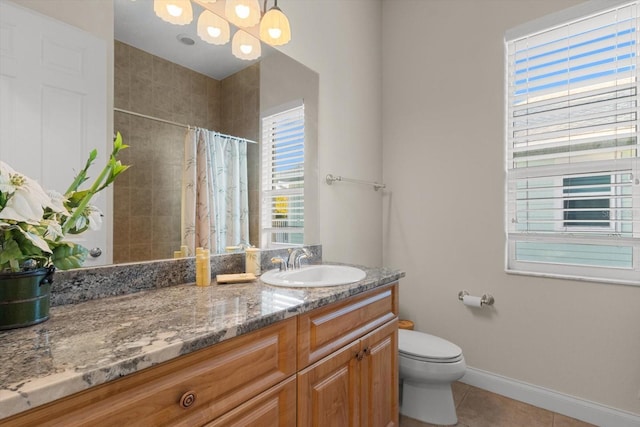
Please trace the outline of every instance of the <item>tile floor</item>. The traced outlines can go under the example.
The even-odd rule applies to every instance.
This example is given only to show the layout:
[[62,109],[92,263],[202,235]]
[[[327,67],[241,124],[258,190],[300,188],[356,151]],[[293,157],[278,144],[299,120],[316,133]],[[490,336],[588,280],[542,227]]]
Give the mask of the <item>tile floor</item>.
[[[456,381],[453,385],[454,400],[457,409],[458,421],[457,427],[593,427],[593,425],[514,400],[471,386]],[[400,427],[433,427],[437,425],[424,423],[407,417],[400,416]]]

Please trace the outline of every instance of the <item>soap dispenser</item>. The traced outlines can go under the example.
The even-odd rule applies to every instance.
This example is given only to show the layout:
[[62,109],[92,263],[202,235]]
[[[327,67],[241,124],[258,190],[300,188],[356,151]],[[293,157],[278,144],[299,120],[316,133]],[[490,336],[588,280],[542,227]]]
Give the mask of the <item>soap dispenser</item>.
[[245,250],[245,273],[252,273],[256,276],[259,276],[261,273],[261,254],[259,248],[251,247],[247,247]]
[[211,283],[211,281],[210,253],[208,249],[198,248],[196,250],[196,286],[209,286]]

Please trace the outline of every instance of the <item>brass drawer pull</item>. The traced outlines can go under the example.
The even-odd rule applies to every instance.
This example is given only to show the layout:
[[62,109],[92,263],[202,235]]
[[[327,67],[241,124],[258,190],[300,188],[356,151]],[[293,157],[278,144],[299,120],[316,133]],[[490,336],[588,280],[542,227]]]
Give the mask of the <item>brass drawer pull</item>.
[[180,399],[180,406],[185,409],[189,408],[192,404],[193,405],[196,399],[196,393],[193,391],[186,391],[188,392],[184,393]]
[[355,356],[358,361],[362,361],[366,355],[367,356],[371,354],[371,353],[370,349],[367,347],[365,348],[356,354],[356,356]]

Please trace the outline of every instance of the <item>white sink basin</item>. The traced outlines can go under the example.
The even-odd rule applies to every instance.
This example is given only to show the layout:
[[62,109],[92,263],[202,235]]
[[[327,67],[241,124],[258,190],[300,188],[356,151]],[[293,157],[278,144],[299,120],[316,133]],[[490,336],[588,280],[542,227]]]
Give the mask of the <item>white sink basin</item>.
[[285,271],[271,270],[261,276],[261,280],[265,283],[276,286],[287,287],[316,287],[335,286],[353,283],[364,279],[366,275],[364,271],[354,267],[338,265],[316,265],[306,266],[299,269]]

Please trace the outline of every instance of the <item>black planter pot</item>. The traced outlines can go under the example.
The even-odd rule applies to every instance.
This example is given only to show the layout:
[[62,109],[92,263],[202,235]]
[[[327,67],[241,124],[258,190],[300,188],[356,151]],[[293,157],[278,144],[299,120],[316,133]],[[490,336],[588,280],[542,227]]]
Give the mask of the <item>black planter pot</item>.
[[0,273],[0,330],[4,330],[29,326],[46,321],[49,317],[51,283],[53,282],[54,267],[48,267],[22,272]]

